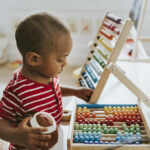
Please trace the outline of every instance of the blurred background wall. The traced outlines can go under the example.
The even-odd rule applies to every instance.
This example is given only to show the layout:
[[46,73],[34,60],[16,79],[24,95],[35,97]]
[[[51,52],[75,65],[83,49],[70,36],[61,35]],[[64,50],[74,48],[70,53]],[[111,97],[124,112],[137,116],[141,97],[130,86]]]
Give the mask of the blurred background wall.
[[[54,15],[60,19],[69,29],[72,35],[73,41],[73,48],[71,53],[68,59],[68,64],[73,65],[79,65],[83,64],[86,57],[89,49],[87,44],[94,38],[100,24],[106,11],[110,11],[124,19],[127,17],[132,6],[133,0],[73,0],[16,0],[0,0],[0,34],[2,33],[8,36],[8,59],[11,61],[22,58],[21,57],[16,47],[15,39],[14,37],[16,28],[19,22],[27,16],[33,13],[38,12],[48,12]],[[150,36],[150,21],[149,17],[150,11],[150,3],[148,0],[148,5],[147,7],[142,30],[142,35]],[[150,49],[149,48],[150,44],[145,42],[144,46],[148,53],[150,53]]]

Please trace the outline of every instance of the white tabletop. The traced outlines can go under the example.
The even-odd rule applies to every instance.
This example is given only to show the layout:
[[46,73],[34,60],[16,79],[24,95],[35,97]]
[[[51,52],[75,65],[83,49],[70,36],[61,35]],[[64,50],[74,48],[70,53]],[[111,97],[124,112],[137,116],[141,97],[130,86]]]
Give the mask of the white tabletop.
[[[102,94],[97,103],[100,104],[137,104],[137,97],[128,89],[113,75],[111,74],[103,90]],[[139,63],[123,62],[119,62],[117,63],[125,72],[125,73],[129,78],[135,84],[149,97],[150,97],[150,64],[148,63]],[[63,100],[64,109],[69,109],[70,111],[73,104],[74,106],[74,101],[81,104],[86,102],[84,102],[84,101],[75,97],[64,97]],[[143,104],[142,103],[142,107],[144,110],[144,114],[146,119],[149,123],[150,125],[150,108],[149,108]],[[68,127],[63,125],[62,124],[63,128],[64,132],[63,132],[66,139],[67,139],[68,133]],[[67,141],[64,140],[64,144],[67,144]],[[66,146],[65,145],[63,150],[66,150]]]

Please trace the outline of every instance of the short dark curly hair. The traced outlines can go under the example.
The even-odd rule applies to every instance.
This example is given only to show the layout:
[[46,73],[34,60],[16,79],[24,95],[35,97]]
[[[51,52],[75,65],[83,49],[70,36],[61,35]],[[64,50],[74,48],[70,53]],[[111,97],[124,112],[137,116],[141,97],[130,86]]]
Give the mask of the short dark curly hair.
[[28,17],[19,24],[16,30],[15,36],[16,40],[17,46],[21,54],[24,56],[29,52],[35,52],[39,54],[41,53],[41,52],[45,47],[46,45],[46,49],[48,46],[50,51],[54,49],[54,45],[57,39],[62,33],[69,34],[69,32],[67,28],[58,20],[54,17],[50,15],[47,13],[37,13],[39,14],[35,14]]

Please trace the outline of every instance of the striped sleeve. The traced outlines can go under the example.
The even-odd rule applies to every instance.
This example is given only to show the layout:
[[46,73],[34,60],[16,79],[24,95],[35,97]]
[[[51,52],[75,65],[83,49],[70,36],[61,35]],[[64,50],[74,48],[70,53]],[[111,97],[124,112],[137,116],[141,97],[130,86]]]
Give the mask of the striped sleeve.
[[16,121],[16,112],[18,112],[18,107],[19,109],[18,102],[16,103],[17,100],[16,97],[12,96],[8,91],[4,91],[2,99],[0,101],[0,119],[4,119],[10,122],[11,122],[15,123]]

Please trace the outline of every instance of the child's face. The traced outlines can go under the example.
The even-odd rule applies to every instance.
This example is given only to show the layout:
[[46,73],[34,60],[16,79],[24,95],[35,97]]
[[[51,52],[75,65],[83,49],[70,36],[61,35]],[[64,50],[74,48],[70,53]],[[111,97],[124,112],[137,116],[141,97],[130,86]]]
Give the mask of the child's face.
[[64,70],[63,69],[67,62],[66,61],[67,56],[69,55],[72,48],[72,40],[70,36],[71,35],[66,34],[62,34],[57,40],[54,46],[55,49],[51,52],[49,52],[46,54],[45,54],[42,56],[41,57],[42,60],[40,65],[39,68],[41,70],[39,70],[41,74],[42,75],[47,78],[51,78],[55,77],[60,73]]

